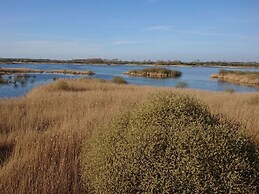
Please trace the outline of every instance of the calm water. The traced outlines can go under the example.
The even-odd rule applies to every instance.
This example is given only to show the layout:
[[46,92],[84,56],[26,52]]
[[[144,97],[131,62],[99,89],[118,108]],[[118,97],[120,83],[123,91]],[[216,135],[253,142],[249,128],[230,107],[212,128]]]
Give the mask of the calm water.
[[[49,70],[93,70],[96,74],[91,77],[100,78],[110,80],[114,76],[120,76],[125,78],[130,84],[143,85],[163,86],[170,87],[175,87],[176,84],[183,81],[187,83],[189,88],[205,90],[218,91],[223,91],[227,88],[231,88],[238,92],[259,92],[259,87],[252,87],[229,83],[218,82],[216,79],[211,79],[210,76],[211,74],[216,73],[223,68],[211,67],[176,67],[164,66],[168,68],[181,71],[183,74],[180,78],[164,79],[155,79],[139,77],[130,77],[122,73],[132,69],[141,69],[147,66],[128,66],[120,65],[116,66],[102,65],[86,65],[64,64],[0,64],[0,67],[5,68],[23,68]],[[40,85],[48,83],[53,82],[53,78],[71,78],[84,77],[82,76],[67,75],[55,74],[46,74],[28,74],[32,76],[23,83],[21,85],[20,83],[16,84],[0,85],[0,98],[4,98],[17,97],[21,96],[25,94],[33,88]],[[259,69],[249,68],[244,69],[236,69],[239,70],[259,71]],[[7,76],[4,78],[12,79],[11,77]]]

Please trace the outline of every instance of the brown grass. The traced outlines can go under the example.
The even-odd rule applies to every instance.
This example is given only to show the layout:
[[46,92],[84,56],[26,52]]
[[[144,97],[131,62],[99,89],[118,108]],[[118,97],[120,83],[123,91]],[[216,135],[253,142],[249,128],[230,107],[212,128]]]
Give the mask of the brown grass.
[[[80,178],[80,151],[84,141],[90,136],[92,131],[108,122],[115,116],[122,112],[152,93],[168,89],[164,88],[149,87],[126,85],[120,85],[100,80],[81,79],[79,80],[66,80],[68,85],[65,89],[61,89],[57,86],[61,80],[49,85],[36,88],[24,97],[18,99],[0,100],[0,150],[3,154],[0,169],[0,189],[1,193],[79,193],[86,192]],[[188,90],[174,89],[175,91],[189,94],[198,98],[207,104],[213,113],[226,115],[234,121],[240,122],[249,134],[259,143],[259,94],[248,94],[212,92]]]

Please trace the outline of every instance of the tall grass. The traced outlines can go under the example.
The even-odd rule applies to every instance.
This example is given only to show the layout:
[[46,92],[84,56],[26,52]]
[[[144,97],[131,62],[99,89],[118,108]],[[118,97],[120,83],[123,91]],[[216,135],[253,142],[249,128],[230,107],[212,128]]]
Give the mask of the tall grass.
[[[107,123],[115,116],[126,110],[149,95],[162,90],[170,90],[165,88],[146,87],[127,85],[119,85],[101,80],[83,79],[78,80],[66,80],[68,89],[64,90],[60,90],[57,86],[58,82],[37,88],[32,91],[25,96],[18,99],[0,100],[0,148],[1,152],[0,177],[0,193],[79,193],[86,192],[81,180],[80,161],[80,155],[83,142],[89,138],[94,130]],[[246,128],[246,132],[259,142],[259,94],[244,94],[234,93],[232,94],[224,93],[175,89],[178,93],[184,93],[196,97],[208,105],[213,114],[222,114],[226,115],[234,121],[238,121]]]
[[0,189],[1,193],[79,193],[84,192],[81,182],[80,175],[80,152],[83,140],[88,137],[95,128],[107,122],[115,115],[141,99],[143,94],[145,96],[155,91],[155,89],[147,88],[137,88],[133,86],[125,87],[115,84],[106,84],[99,80],[95,81],[87,79],[67,81],[69,90],[60,90],[59,82],[39,88],[31,92],[25,97],[15,100],[0,100],[0,130],[1,134],[0,139],[1,149],[7,152],[7,146],[12,143],[14,146],[11,155],[7,158],[3,156],[3,165],[0,170]]

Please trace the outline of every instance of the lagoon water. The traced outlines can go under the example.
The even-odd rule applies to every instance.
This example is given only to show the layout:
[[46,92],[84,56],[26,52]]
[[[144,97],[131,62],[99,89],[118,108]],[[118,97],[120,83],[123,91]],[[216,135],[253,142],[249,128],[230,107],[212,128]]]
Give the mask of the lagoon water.
[[[156,79],[140,77],[131,77],[123,74],[123,72],[126,72],[132,69],[139,69],[146,68],[146,66],[140,66],[118,65],[115,66],[111,65],[92,65],[70,64],[0,64],[0,68],[25,68],[41,70],[91,70],[95,72],[95,75],[90,77],[96,78],[100,78],[108,80],[112,79],[113,76],[120,76],[127,80],[129,84],[143,85],[160,86],[171,87],[175,87],[178,82],[185,82],[188,84],[188,88],[204,90],[217,91],[223,91],[227,88],[233,89],[237,92],[259,92],[259,87],[247,86],[223,82],[220,82],[215,79],[211,79],[210,76],[212,74],[218,73],[220,69],[224,69],[228,70],[231,68],[213,67],[193,67],[185,66],[181,67],[171,66],[162,66],[174,70],[178,70],[182,72],[182,76],[178,78],[162,79]],[[21,96],[25,94],[33,88],[40,85],[48,83],[53,82],[54,78],[71,78],[86,77],[84,76],[67,75],[57,74],[48,74],[45,73],[41,74],[28,74],[33,75],[26,82],[22,84],[16,84],[0,85],[0,98],[6,98],[17,97]],[[242,69],[235,68],[235,70],[252,71],[259,71],[259,69],[253,68],[240,68]]]

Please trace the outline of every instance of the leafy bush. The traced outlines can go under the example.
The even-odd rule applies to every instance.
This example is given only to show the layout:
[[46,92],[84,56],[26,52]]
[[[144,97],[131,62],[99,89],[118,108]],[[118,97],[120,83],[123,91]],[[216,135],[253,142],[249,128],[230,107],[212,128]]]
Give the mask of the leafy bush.
[[127,84],[127,82],[124,78],[117,76],[116,76],[112,78],[112,82],[114,83],[121,84]]
[[2,164],[7,160],[10,155],[12,151],[14,146],[13,145],[13,144],[8,143],[4,143],[0,142],[0,168]]
[[7,80],[2,77],[2,75],[0,75],[0,84],[7,84],[9,82]]
[[58,80],[55,85],[55,89],[60,90],[68,90],[69,87],[67,81],[63,80]]
[[180,83],[179,81],[176,85],[176,88],[184,88],[188,87],[188,84],[186,82],[182,81]]
[[89,76],[91,76],[95,74],[93,71],[89,70],[88,73]]
[[234,93],[236,91],[232,88],[225,88],[224,91],[228,93]]
[[171,93],[161,93],[151,97],[148,101],[113,121],[108,127],[99,130],[99,132],[93,135],[86,145],[83,158],[83,175],[87,188],[90,193],[255,193],[259,191],[258,185],[259,181],[259,160],[258,147],[248,138],[239,132],[237,126],[221,121],[210,113],[201,103],[189,97]]

